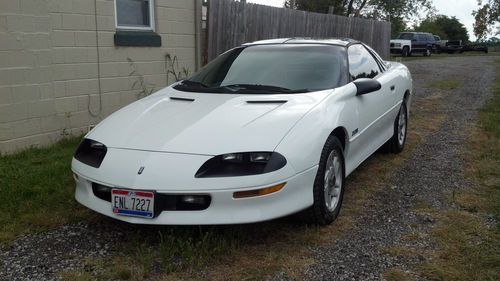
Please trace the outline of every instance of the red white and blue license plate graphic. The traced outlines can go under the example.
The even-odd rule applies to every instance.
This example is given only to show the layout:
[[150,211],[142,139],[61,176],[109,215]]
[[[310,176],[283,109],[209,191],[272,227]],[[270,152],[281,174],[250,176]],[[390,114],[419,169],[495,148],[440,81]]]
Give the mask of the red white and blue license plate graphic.
[[120,215],[140,217],[147,218],[153,218],[154,214],[154,192],[138,191],[119,189],[112,189],[112,198],[111,202],[113,213]]

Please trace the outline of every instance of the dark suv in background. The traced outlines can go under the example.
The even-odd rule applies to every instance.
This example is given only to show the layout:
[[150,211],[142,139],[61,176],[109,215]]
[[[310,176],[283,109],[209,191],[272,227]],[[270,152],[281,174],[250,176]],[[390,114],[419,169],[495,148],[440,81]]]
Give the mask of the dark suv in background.
[[425,56],[430,56],[436,48],[437,43],[434,37],[431,33],[417,32],[403,32],[398,35],[397,39],[391,40],[391,53],[395,53],[398,52],[403,54],[403,56],[417,53],[421,53]]

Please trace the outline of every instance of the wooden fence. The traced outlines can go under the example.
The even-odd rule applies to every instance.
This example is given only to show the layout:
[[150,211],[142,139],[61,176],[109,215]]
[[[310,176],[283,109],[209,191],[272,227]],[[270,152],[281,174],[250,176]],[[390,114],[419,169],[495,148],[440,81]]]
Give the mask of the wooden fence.
[[209,0],[208,17],[208,28],[207,57],[209,61],[225,51],[243,43],[272,38],[301,37],[324,38],[350,38],[364,42],[375,50],[383,57],[388,58],[391,26],[388,22],[341,16],[308,12],[290,9],[273,7],[230,0]]

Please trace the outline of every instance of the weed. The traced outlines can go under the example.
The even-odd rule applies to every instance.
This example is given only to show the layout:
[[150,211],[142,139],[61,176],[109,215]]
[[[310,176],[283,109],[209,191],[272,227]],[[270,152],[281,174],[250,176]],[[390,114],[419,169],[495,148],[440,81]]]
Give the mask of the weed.
[[132,89],[135,90],[139,90],[138,95],[137,93],[139,99],[140,98],[148,96],[152,94],[155,88],[155,85],[151,83],[146,82],[146,80],[144,76],[139,72],[137,66],[133,60],[131,58],[127,57],[127,61],[128,61],[130,66],[133,70],[129,74],[129,76],[134,76],[138,79],[132,84]]
[[171,74],[175,80],[173,82],[179,81],[187,78],[189,74],[189,69],[182,67],[179,71],[179,62],[177,56],[173,56],[168,53],[165,56],[165,62],[166,80],[166,84],[169,85],[171,84],[170,79],[169,79]]

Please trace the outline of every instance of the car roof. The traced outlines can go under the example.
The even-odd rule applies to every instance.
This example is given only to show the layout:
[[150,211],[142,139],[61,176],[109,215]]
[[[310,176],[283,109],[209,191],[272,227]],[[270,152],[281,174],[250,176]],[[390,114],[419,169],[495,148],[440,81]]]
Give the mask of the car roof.
[[338,38],[322,39],[318,39],[303,37],[293,37],[291,38],[284,38],[264,40],[257,41],[249,43],[243,44],[243,46],[263,45],[278,44],[323,44],[336,45],[345,47],[354,43],[358,43],[360,42],[349,38]]
[[406,31],[404,32],[399,32],[401,33],[416,34],[429,34],[433,35],[432,33],[426,32],[418,32]]

